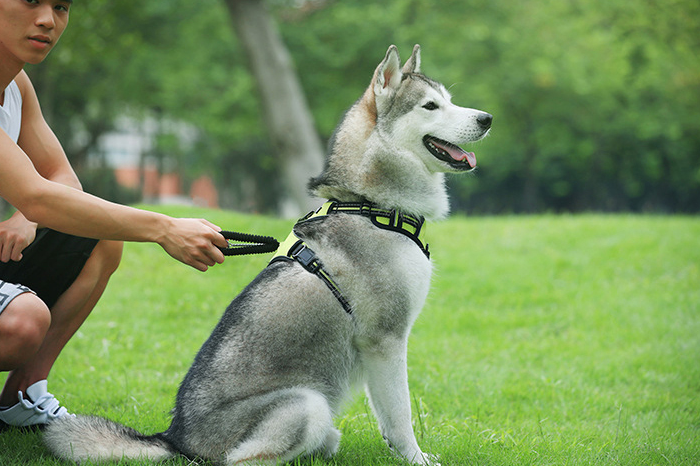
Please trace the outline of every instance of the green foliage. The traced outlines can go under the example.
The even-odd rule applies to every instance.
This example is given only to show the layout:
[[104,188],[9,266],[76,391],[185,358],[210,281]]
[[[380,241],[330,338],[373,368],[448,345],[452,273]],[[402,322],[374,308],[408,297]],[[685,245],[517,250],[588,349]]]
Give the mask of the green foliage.
[[[700,221],[694,217],[591,216],[456,218],[429,226],[428,233],[436,269],[429,301],[413,329],[409,344],[409,370],[415,433],[423,449],[440,455],[442,465],[555,465],[694,466],[700,462],[700,397],[700,367],[697,363],[700,347]],[[95,311],[69,344],[52,371],[49,388],[71,411],[107,416],[150,434],[167,428],[178,383],[228,303],[266,264],[267,256],[234,257],[202,274],[175,262],[153,244],[128,244],[120,267]],[[361,397],[345,409],[335,423],[343,434],[339,453],[332,461],[304,460],[295,465],[403,465],[385,447],[365,399]],[[0,464],[7,466],[64,464],[49,457],[38,435],[11,431],[0,434]],[[166,212],[177,216],[204,216],[226,228],[284,238],[292,222],[256,216],[172,208]],[[190,465],[182,459],[167,464]]]
[[[390,43],[396,43],[406,58],[414,42],[423,44],[424,72],[448,84],[457,104],[488,110],[496,116],[490,138],[475,146],[480,167],[475,178],[453,179],[455,208],[475,212],[616,210],[696,212],[700,210],[700,64],[696,51],[700,48],[700,4],[695,0],[647,1],[592,0],[583,2],[532,1],[392,0],[386,2],[314,0],[299,2],[279,0],[268,2],[296,64],[321,136],[328,138],[344,110],[351,105],[367,85],[372,72]],[[277,194],[266,192],[277,172],[257,105],[255,90],[221,0],[151,2],[94,0],[73,5],[71,23],[60,45],[43,65],[32,70],[45,110],[73,159],[79,161],[84,149],[70,137],[81,130],[92,136],[78,140],[87,145],[110,128],[115,115],[124,113],[185,121],[199,129],[197,144],[177,156],[183,171],[208,171],[235,197],[264,199],[262,209]]]
[[[354,80],[356,67],[364,70],[356,86],[366,85],[369,70],[382,57],[381,41],[397,43],[406,52],[414,42],[424,45],[424,71],[449,85],[457,103],[490,111],[496,116],[490,140],[476,146],[480,169],[476,179],[462,178],[454,181],[456,208],[475,212],[611,210],[676,210],[697,211],[700,206],[700,142],[696,128],[700,113],[700,63],[694,50],[700,45],[699,26],[700,9],[696,2],[680,1],[663,10],[652,2],[474,2],[440,2],[439,6],[425,0],[399,0],[380,5],[373,2],[337,2],[296,23],[284,24],[289,45],[304,70],[340,65],[338,82],[344,83],[335,95],[344,98],[345,86]],[[330,95],[321,95],[320,73],[303,74],[309,94],[315,96],[314,107],[337,105]],[[353,34],[352,30],[368,30],[367,34]],[[351,59],[358,47],[359,60]],[[321,124],[332,124],[327,118]]]

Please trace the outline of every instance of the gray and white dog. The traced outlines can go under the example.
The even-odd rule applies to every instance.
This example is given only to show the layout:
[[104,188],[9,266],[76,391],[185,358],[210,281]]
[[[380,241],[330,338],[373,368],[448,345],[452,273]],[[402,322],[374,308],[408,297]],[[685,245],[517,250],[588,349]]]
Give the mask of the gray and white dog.
[[308,185],[315,195],[333,200],[315,213],[299,221],[277,257],[232,301],[208,340],[204,343],[179,389],[171,425],[165,432],[147,436],[103,418],[84,416],[62,418],[46,427],[45,443],[56,456],[77,461],[134,458],[164,459],[179,454],[223,464],[255,463],[274,464],[313,454],[333,455],[339,447],[339,433],[332,421],[354,386],[364,384],[384,439],[398,455],[416,464],[437,464],[435,457],[421,451],[413,434],[407,374],[407,343],[409,332],[425,301],[430,286],[431,262],[422,236],[424,219],[443,219],[449,211],[443,173],[471,171],[476,165],[475,155],[456,146],[481,139],[488,133],[492,118],[488,113],[456,106],[444,86],[421,74],[419,45],[402,68],[396,47],[392,45],[375,71],[370,86],[345,115],[331,142],[325,170]]

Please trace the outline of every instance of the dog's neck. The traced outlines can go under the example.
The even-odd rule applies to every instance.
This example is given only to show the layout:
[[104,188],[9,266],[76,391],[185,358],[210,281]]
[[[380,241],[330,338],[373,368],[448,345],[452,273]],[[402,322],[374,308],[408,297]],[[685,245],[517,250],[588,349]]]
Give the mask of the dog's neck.
[[[426,171],[417,176],[415,171],[418,167],[402,166],[396,163],[389,164],[381,162],[385,157],[365,166],[360,165],[352,174],[353,176],[341,179],[327,179],[325,183],[318,185],[314,191],[319,197],[337,200],[343,202],[356,202],[367,201],[386,209],[394,209],[431,220],[437,220],[445,218],[449,211],[449,203],[442,173],[430,174]],[[405,171],[415,170],[407,176]]]

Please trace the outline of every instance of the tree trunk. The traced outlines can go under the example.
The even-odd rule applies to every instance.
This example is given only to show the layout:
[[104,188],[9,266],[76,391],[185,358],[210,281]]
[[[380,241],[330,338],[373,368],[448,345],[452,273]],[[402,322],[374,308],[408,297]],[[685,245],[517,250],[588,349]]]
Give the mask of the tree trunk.
[[309,109],[290,56],[268,11],[263,0],[226,0],[235,31],[245,51],[251,71],[257,83],[263,114],[272,142],[275,157],[282,169],[286,197],[280,204],[281,215],[296,216],[313,208],[316,203],[307,192],[306,186],[309,177],[318,175],[322,171],[324,152]]

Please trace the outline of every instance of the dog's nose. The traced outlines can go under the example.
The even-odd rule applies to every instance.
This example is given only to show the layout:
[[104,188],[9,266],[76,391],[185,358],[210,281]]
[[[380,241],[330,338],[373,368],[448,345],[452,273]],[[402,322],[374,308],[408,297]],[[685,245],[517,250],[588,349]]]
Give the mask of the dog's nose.
[[477,121],[480,126],[485,129],[486,129],[490,128],[492,123],[493,117],[491,114],[483,112],[477,117]]

